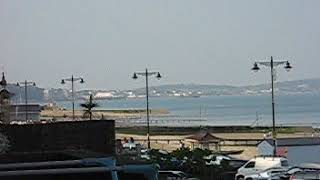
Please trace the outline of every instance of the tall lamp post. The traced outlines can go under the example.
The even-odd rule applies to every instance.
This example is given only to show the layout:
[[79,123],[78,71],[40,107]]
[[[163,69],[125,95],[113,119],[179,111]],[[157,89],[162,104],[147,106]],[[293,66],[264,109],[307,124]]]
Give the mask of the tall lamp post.
[[24,82],[17,82],[17,84],[16,85],[20,87],[23,86],[24,86],[25,96],[25,118],[27,122],[28,118],[28,88],[26,87],[31,86],[36,86],[35,82],[25,80]]
[[131,78],[136,79],[138,78],[138,74],[140,76],[144,76],[146,80],[146,98],[147,114],[147,137],[148,149],[150,149],[150,130],[149,113],[149,93],[148,80],[149,76],[157,75],[156,76],[157,79],[161,79],[162,76],[161,76],[159,72],[149,72],[147,68],[145,71],[146,72],[134,72],[133,77]]
[[72,100],[72,117],[74,121],[75,119],[75,103],[74,88],[74,82],[75,82],[79,81],[82,85],[84,82],[83,78],[79,77],[74,77],[72,74],[71,78],[62,79],[61,81],[61,85],[62,84],[64,85],[66,82],[67,81],[71,82]]
[[289,71],[293,68],[292,67],[289,62],[290,61],[284,61],[280,60],[274,61],[272,55],[270,61],[267,61],[255,62],[253,67],[252,70],[256,72],[260,70],[258,64],[261,65],[268,67],[270,67],[271,73],[271,85],[272,103],[272,135],[274,147],[273,152],[273,156],[276,156],[277,146],[276,140],[276,136],[275,117],[275,107],[274,88],[274,68],[281,65],[284,65],[284,68],[288,71]]

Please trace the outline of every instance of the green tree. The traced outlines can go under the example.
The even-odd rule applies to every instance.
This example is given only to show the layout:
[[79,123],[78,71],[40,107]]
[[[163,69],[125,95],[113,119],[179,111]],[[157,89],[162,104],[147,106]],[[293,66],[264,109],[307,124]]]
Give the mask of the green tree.
[[99,105],[98,104],[93,102],[93,95],[91,94],[89,98],[89,101],[85,103],[80,104],[81,107],[84,108],[84,117],[90,116],[89,117],[89,119],[92,120],[92,114],[93,114],[92,112],[93,108],[99,107]]

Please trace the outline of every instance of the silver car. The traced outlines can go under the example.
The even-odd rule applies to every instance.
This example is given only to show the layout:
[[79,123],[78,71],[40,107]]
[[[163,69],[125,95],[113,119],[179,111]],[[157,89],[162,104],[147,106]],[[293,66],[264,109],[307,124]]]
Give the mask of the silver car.
[[293,175],[292,175],[290,179],[293,180],[320,180],[320,171],[300,171],[302,172],[298,172]]
[[270,168],[255,174],[252,174],[245,176],[244,180],[278,180],[282,179],[279,177],[286,172],[287,172],[287,169],[285,168]]

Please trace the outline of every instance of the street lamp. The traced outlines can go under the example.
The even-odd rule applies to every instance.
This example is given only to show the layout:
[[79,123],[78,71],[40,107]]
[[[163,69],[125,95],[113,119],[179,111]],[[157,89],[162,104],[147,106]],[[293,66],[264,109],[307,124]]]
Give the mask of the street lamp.
[[74,82],[80,81],[81,84],[85,83],[84,82],[83,78],[79,77],[74,77],[72,74],[71,78],[62,79],[61,81],[61,85],[62,84],[64,85],[66,82],[67,81],[71,82],[72,88],[71,87],[72,95],[72,117],[74,121],[75,119],[75,103],[74,88]]
[[150,149],[150,130],[149,113],[149,93],[148,80],[149,76],[157,75],[156,76],[157,79],[161,79],[162,77],[159,72],[149,72],[147,68],[145,71],[146,72],[134,72],[133,76],[132,77],[135,81],[138,78],[138,74],[140,76],[145,76],[146,80],[146,101],[147,105],[146,103],[147,109],[147,135],[148,149]]
[[28,118],[28,94],[27,87],[30,86],[36,86],[35,82],[25,80],[24,82],[17,82],[17,84],[16,85],[20,87],[23,86],[24,86],[25,96],[25,117],[27,122]]
[[292,67],[289,62],[290,61],[274,61],[272,55],[271,58],[270,63],[269,61],[255,62],[253,67],[252,70],[256,72],[258,72],[260,69],[258,65],[262,65],[265,66],[270,67],[271,73],[271,85],[272,103],[272,135],[274,147],[273,152],[273,156],[276,156],[277,146],[276,141],[276,137],[275,118],[275,109],[274,90],[274,67],[281,66],[279,65],[284,65],[284,67],[286,71],[290,71],[292,68]]

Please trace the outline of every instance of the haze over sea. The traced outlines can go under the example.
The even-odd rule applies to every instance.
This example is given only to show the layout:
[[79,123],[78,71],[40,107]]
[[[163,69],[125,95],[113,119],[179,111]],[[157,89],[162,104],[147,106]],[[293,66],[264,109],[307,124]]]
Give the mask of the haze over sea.
[[[150,98],[150,107],[156,109],[166,109],[170,112],[170,116],[164,119],[202,119],[207,121],[197,122],[193,122],[193,125],[253,125],[257,117],[257,113],[259,119],[256,125],[263,126],[270,126],[272,121],[271,110],[271,96],[204,96],[206,97],[194,98],[185,98],[171,97],[167,98],[159,97],[154,97]],[[316,127],[320,125],[320,95],[302,94],[300,95],[286,95],[276,96],[275,100],[276,104],[276,125],[312,125]],[[146,107],[146,102],[144,98],[140,98],[136,99],[104,100],[97,101],[101,109],[124,109],[137,108],[142,109]],[[70,102],[60,102],[57,104],[71,110],[71,106]],[[152,120],[163,119],[158,117],[152,117]],[[167,125],[175,125],[170,123]],[[81,107],[77,106],[78,110]]]

